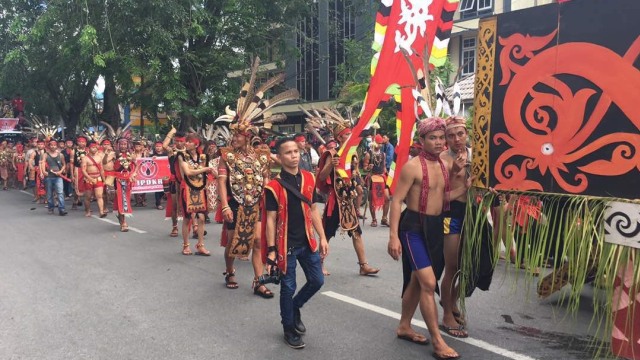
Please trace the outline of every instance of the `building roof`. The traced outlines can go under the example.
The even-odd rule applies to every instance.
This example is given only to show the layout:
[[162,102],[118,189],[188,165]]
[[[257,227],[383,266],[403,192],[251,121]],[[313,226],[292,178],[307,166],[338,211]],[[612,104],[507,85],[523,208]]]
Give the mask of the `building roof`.
[[[458,82],[459,84],[461,95],[461,101],[464,102],[472,101],[474,98],[475,74],[471,74],[461,78]],[[445,94],[448,99],[452,100],[453,85],[445,89]]]

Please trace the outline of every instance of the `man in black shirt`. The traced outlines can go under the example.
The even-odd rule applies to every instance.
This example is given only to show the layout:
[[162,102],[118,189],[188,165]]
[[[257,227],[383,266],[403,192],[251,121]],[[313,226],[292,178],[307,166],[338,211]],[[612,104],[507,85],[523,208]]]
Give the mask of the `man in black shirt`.
[[[263,215],[264,236],[262,240],[263,258],[267,265],[267,271],[271,274],[276,266],[284,274],[281,283],[280,308],[285,340],[290,347],[298,349],[305,346],[300,336],[307,331],[300,318],[300,308],[320,289],[324,282],[321,261],[328,255],[328,246],[321,220],[315,204],[311,203],[315,190],[315,179],[310,172],[299,169],[300,151],[294,139],[287,138],[277,141],[276,147],[282,166],[281,174],[266,186],[264,194],[266,203]],[[307,282],[294,297],[296,286],[296,261],[299,262],[305,274]],[[315,238],[314,229],[320,236],[319,244]]]

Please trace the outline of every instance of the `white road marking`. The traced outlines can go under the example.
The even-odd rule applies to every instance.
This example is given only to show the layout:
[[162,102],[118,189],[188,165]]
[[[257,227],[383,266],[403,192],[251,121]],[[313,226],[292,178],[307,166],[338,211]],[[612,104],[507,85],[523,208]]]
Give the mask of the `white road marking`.
[[[508,358],[516,360],[537,360],[531,357],[508,350],[494,345],[481,340],[475,339],[470,337],[466,338],[456,338],[444,333],[441,335],[454,339],[499,355]],[[326,291],[321,293],[324,295],[350,304],[397,320],[400,320],[400,314],[378,306],[364,302],[360,300],[331,291]],[[427,329],[425,322],[420,320],[412,319],[412,325],[425,329]]]
[[33,196],[33,193],[28,192],[24,190],[19,190],[19,192],[32,196]]
[[[120,225],[119,222],[116,222],[106,218],[100,218],[99,216],[93,215],[90,217],[109,223],[115,225]],[[142,234],[148,233],[146,231],[133,227],[129,226],[129,230]]]

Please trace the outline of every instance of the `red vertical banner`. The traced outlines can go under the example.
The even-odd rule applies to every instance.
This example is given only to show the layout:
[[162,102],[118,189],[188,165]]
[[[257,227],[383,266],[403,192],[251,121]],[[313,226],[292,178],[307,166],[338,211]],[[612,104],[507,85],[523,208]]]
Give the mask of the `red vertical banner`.
[[163,157],[140,158],[136,160],[136,181],[132,188],[132,194],[163,191],[163,179],[165,178],[169,179],[170,173],[168,157],[162,156]]

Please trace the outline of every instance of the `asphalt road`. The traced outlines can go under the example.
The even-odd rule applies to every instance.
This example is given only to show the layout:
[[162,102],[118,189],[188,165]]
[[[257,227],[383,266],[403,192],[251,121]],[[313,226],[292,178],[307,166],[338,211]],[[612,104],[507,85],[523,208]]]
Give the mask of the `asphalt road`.
[[[301,311],[307,330],[304,350],[291,350],[283,341],[279,315],[278,288],[274,299],[265,300],[253,295],[250,288],[252,273],[250,262],[236,261],[240,289],[225,289],[222,274],[224,270],[223,249],[217,246],[221,224],[207,225],[207,246],[214,254],[210,257],[180,255],[181,240],[169,237],[170,221],[164,221],[164,212],[150,208],[136,209],[129,225],[139,230],[121,234],[112,214],[107,218],[111,223],[95,218],[84,218],[82,210],[72,211],[65,217],[48,215],[44,206],[32,204],[29,194],[14,190],[0,193],[0,359],[298,359],[404,359],[431,358],[432,347],[415,345],[395,338],[396,318],[400,310],[401,266],[386,254],[388,228],[363,226],[369,263],[382,269],[378,277],[361,277],[350,239],[343,234],[332,240],[327,264],[331,273],[320,292]],[[564,308],[558,305],[558,294],[544,301],[537,300],[533,284],[520,281],[513,286],[514,270],[502,262],[498,267],[490,292],[476,292],[467,302],[469,339],[444,339],[466,359],[583,359],[592,357],[589,352],[592,288],[584,290],[582,306],[576,317],[567,316]],[[415,317],[417,331],[427,333],[418,310]]]

